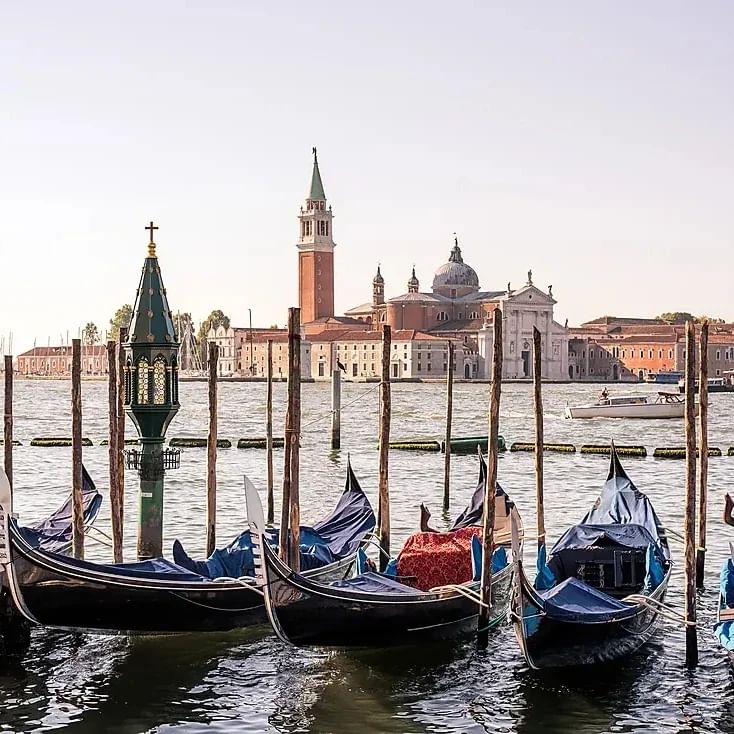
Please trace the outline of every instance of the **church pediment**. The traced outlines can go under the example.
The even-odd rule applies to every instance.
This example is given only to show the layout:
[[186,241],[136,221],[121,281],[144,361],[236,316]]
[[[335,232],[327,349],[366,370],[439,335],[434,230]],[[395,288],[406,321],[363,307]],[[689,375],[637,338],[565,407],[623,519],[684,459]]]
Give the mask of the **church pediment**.
[[521,288],[514,291],[506,297],[506,301],[514,303],[522,303],[548,305],[555,305],[557,301],[548,293],[542,291],[534,285],[526,285]]

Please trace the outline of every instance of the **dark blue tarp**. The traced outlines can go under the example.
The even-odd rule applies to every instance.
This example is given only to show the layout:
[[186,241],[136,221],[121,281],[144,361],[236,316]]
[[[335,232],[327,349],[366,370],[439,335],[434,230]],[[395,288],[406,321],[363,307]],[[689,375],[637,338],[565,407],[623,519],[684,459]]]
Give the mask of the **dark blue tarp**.
[[562,550],[571,549],[583,549],[602,544],[606,541],[613,544],[642,550],[646,550],[650,546],[654,546],[662,558],[662,552],[655,540],[643,526],[629,523],[630,524],[582,524],[573,526],[566,531],[552,548],[550,553],[551,557]]
[[[721,609],[729,609],[734,608],[734,564],[730,558],[723,564],[720,575],[720,596],[719,603]],[[714,631],[721,645],[727,650],[734,651],[734,620],[717,622],[714,626]]]
[[[34,547],[38,547],[51,552],[61,552],[72,542],[72,499],[70,495],[64,504],[50,516],[39,524],[29,527],[20,527],[19,529],[27,543]],[[86,527],[94,522],[98,514],[102,500],[102,495],[97,492],[94,482],[83,465],[82,470],[82,488],[84,523]]]
[[329,585],[333,587],[343,588],[372,593],[381,593],[414,594],[419,593],[416,589],[401,583],[378,573],[372,572],[367,572],[353,578],[333,582]]
[[[300,567],[302,571],[318,568],[348,556],[355,552],[365,535],[374,530],[377,518],[348,461],[345,488],[333,512],[325,519],[311,526],[300,526]],[[206,561],[196,561],[189,557],[178,540],[173,544],[173,560],[179,565],[207,578],[251,576],[255,574],[250,531],[246,530],[225,548],[215,550]],[[275,529],[268,529],[265,533],[266,540],[275,548],[278,544],[279,532]]]
[[[449,531],[453,531],[464,527],[479,526],[483,525],[483,515],[487,467],[484,458],[480,452],[479,457],[480,462],[479,475],[476,488],[467,506],[454,522]],[[506,497],[506,494],[498,482],[496,485],[496,496],[502,496]]]
[[570,622],[583,621],[591,623],[596,622],[604,622],[627,618],[635,615],[639,609],[634,605],[623,603],[604,593],[587,585],[575,578],[569,578],[547,591],[539,592],[539,596],[543,599],[543,610],[548,617]]
[[648,497],[638,490],[627,475],[615,451],[613,449],[608,477],[600,495],[595,504],[582,520],[580,524],[595,525],[632,524],[644,527],[655,542],[659,546],[665,557],[670,558],[667,544],[659,542],[662,526]]

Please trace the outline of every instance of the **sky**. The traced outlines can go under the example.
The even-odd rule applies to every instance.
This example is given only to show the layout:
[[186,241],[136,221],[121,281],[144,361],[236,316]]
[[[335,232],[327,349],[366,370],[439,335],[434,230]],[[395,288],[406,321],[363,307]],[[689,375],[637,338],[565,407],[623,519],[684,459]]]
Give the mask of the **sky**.
[[423,290],[429,290],[434,271],[447,260],[455,233],[484,290],[522,286],[531,268],[536,286],[553,285],[557,321],[574,325],[601,315],[652,316],[664,311],[683,310],[734,320],[732,297],[734,199],[734,4],[725,0],[498,2],[216,2],[46,2],[0,3],[0,309],[0,339],[13,333],[13,353],[73,336],[90,320],[104,332],[117,306],[133,300],[146,250],[146,223],[155,219],[160,263],[172,310],[190,311],[197,322],[219,307],[238,325],[246,325],[250,308],[255,325],[285,324],[288,306],[297,305],[297,215],[310,183],[312,146],[317,146],[325,191],[334,212],[336,312],[371,299],[371,279],[380,261],[388,298],[403,293],[414,264]]

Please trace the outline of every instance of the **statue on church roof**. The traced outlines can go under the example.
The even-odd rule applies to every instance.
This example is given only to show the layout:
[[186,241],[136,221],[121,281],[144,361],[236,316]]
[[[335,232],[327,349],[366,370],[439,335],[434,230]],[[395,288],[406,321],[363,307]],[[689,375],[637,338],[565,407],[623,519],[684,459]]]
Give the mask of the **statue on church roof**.
[[527,285],[533,285],[532,276],[532,270],[529,270],[527,275],[528,279],[527,281]]
[[552,288],[554,286],[550,285],[548,287],[548,294],[551,298],[553,297]]
[[507,287],[507,294],[511,294],[512,292],[511,286],[511,282],[509,281],[508,280]]

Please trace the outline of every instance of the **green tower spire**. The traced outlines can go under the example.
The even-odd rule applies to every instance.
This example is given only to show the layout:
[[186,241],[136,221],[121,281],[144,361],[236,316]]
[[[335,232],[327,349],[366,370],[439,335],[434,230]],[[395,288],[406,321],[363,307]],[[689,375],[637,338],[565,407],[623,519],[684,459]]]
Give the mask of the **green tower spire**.
[[322,181],[319,170],[316,147],[312,147],[312,151],[314,159],[312,177],[310,191],[308,198],[312,200],[326,200]]

